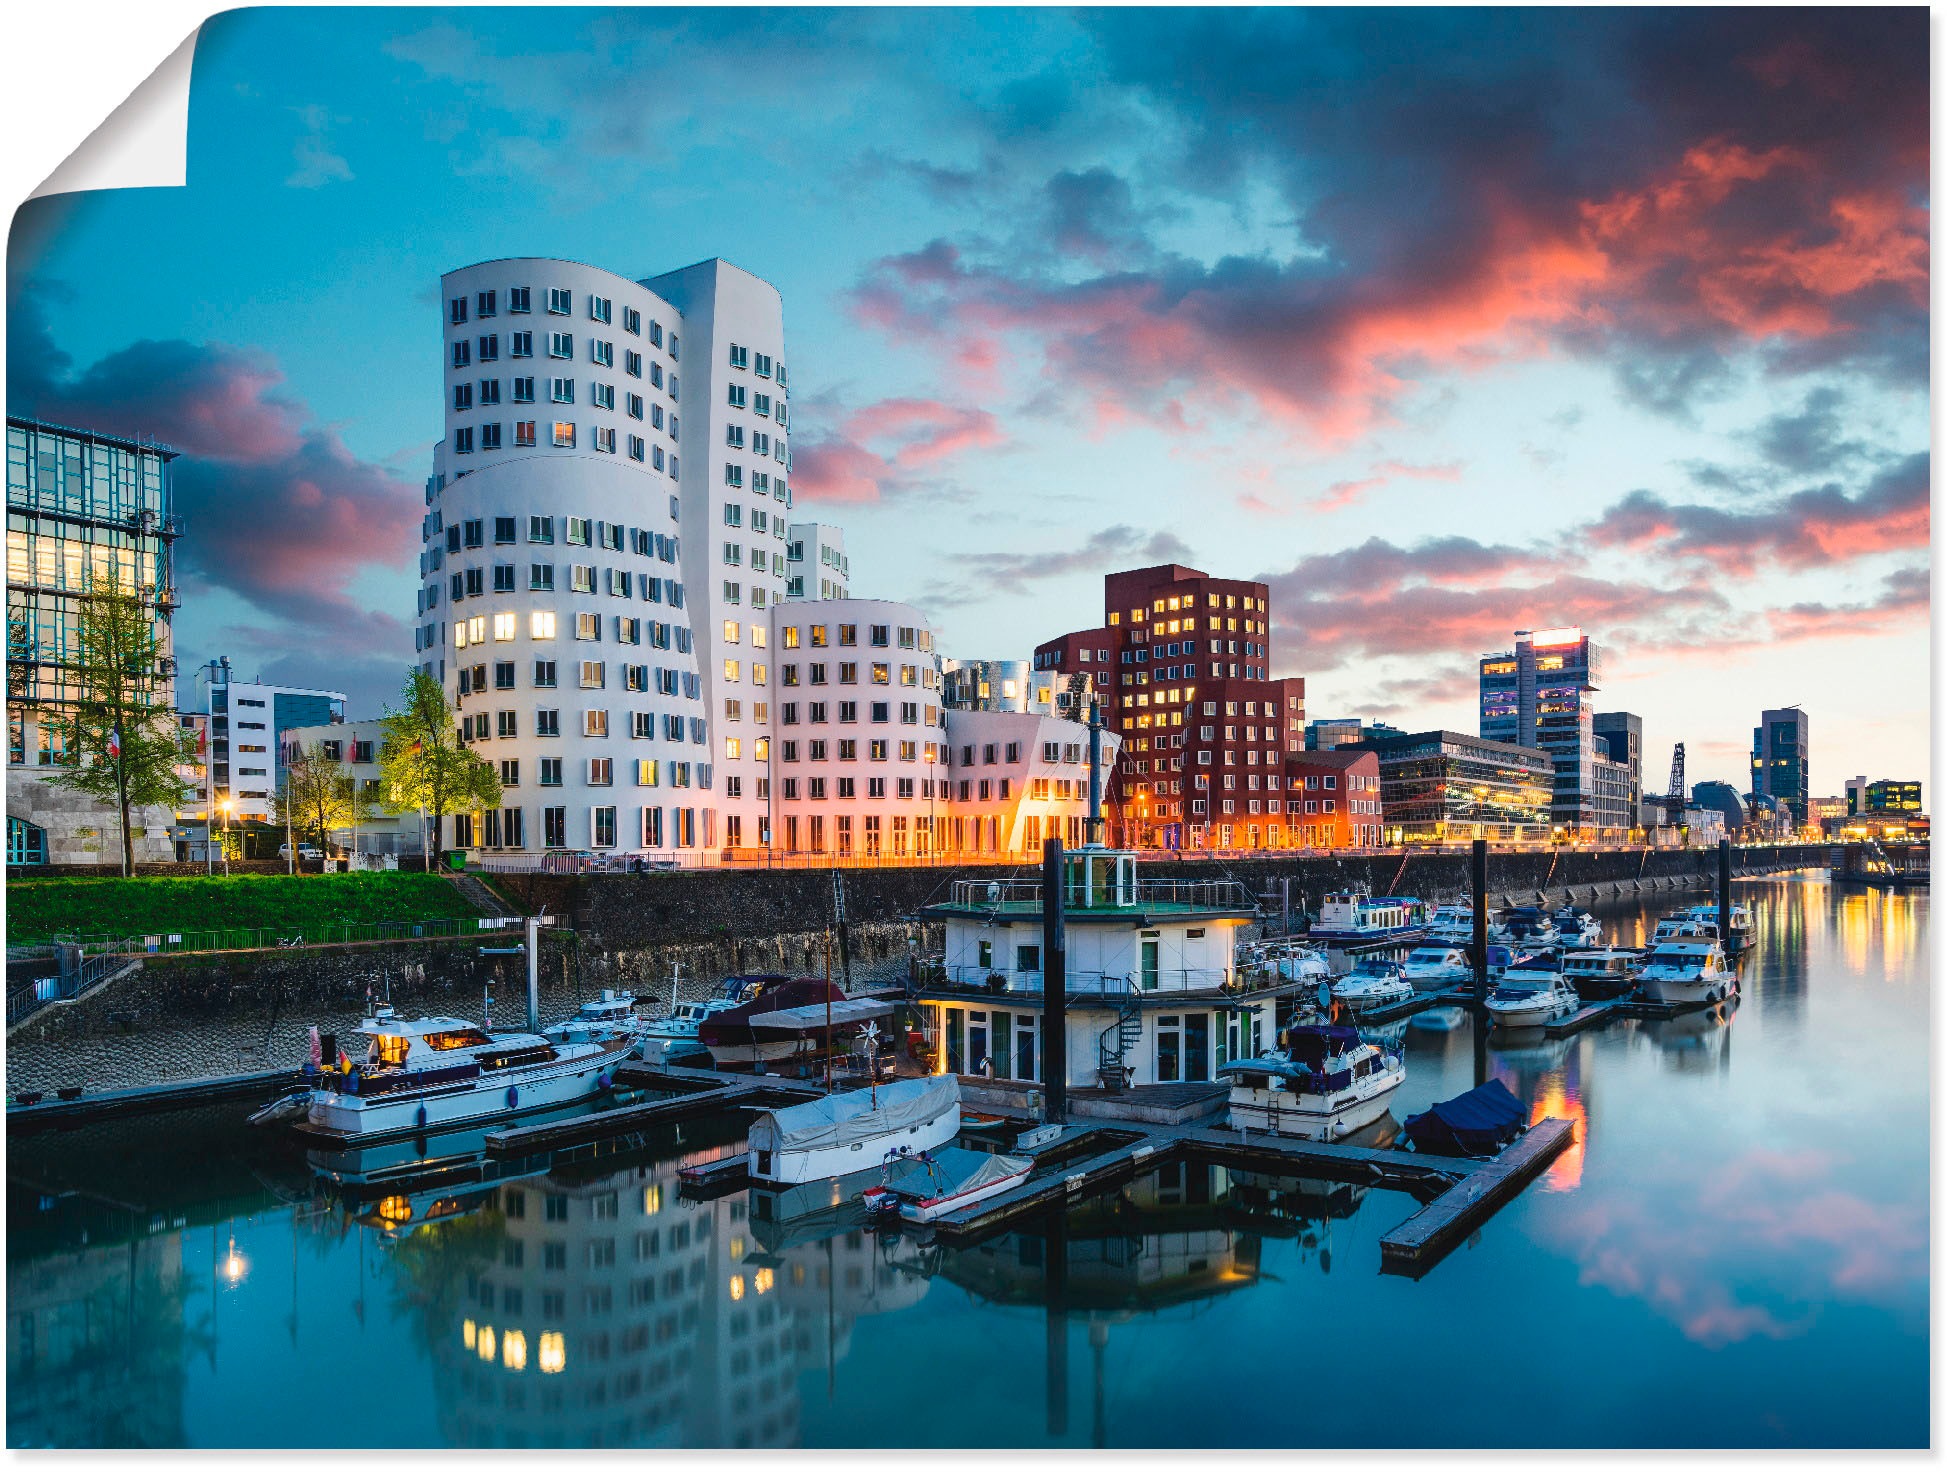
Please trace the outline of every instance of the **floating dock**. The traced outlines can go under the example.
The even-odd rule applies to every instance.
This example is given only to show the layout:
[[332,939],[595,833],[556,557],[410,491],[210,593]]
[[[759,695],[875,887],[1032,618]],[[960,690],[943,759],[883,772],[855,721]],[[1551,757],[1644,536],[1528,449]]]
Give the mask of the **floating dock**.
[[163,1111],[237,1099],[255,1099],[263,1103],[302,1080],[299,1069],[291,1068],[187,1080],[95,1093],[82,1092],[67,1100],[51,1095],[31,1104],[9,1102],[6,1112],[8,1132],[73,1125],[113,1116]]

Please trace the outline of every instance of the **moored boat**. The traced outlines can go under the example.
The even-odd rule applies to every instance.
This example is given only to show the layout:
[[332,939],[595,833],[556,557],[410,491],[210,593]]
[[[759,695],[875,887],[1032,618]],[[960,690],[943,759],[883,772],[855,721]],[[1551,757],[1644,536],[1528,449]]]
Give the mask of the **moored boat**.
[[1404,1066],[1399,1054],[1379,1048],[1353,1028],[1338,1026],[1299,1026],[1288,1029],[1283,1046],[1276,1054],[1233,1062],[1218,1071],[1231,1080],[1230,1121],[1236,1127],[1261,1129],[1308,1140],[1335,1141],[1373,1122],[1386,1112],[1390,1095],[1404,1079]]
[[1361,959],[1352,969],[1331,984],[1331,995],[1334,1001],[1354,1015],[1361,1015],[1408,1000],[1415,995],[1414,986],[1406,980],[1400,962],[1388,959],[1368,957]]
[[1546,911],[1534,906],[1512,907],[1503,914],[1502,922],[1508,942],[1516,951],[1531,952],[1551,948],[1560,942],[1561,934],[1553,919]]
[[1581,1006],[1580,997],[1563,977],[1560,962],[1551,957],[1528,956],[1508,967],[1488,996],[1485,1006],[1493,1023],[1506,1027],[1528,1027],[1541,1026],[1573,1015]]
[[1564,906],[1556,911],[1552,918],[1563,946],[1571,948],[1599,948],[1603,943],[1604,937],[1600,922],[1590,912],[1577,910],[1572,906]]
[[750,1179],[758,1186],[787,1187],[878,1170],[889,1158],[931,1150],[950,1142],[962,1128],[958,1079],[951,1075],[935,1075],[827,1097],[759,1114],[749,1129],[747,1162]]
[[1648,999],[1671,1004],[1716,1002],[1737,992],[1738,983],[1735,969],[1726,962],[1721,945],[1712,937],[1685,934],[1666,939],[1653,948],[1636,980]]
[[1433,1104],[1427,1111],[1409,1117],[1403,1129],[1417,1151],[1450,1156],[1483,1156],[1492,1154],[1514,1139],[1525,1127],[1526,1109],[1498,1077],[1453,1098]]
[[401,1019],[384,1006],[365,1019],[358,1032],[369,1040],[365,1059],[318,1071],[312,1082],[252,1116],[255,1123],[297,1119],[311,1133],[360,1141],[435,1131],[488,1118],[504,1118],[573,1103],[604,1092],[611,1084],[611,1069],[626,1058],[630,1043],[620,1035],[601,1041],[557,1044],[539,1033],[492,1034],[474,1023],[451,1017]]
[[1033,1159],[948,1147],[904,1160],[888,1170],[886,1181],[863,1192],[867,1209],[877,1215],[900,1217],[915,1223],[925,1223],[996,1196],[1027,1179],[1034,1166]]
[[1362,885],[1324,895],[1319,915],[1307,934],[1312,941],[1341,946],[1364,946],[1417,939],[1428,927],[1428,914],[1425,902],[1414,897],[1396,896],[1375,897]]
[[1582,997],[1597,1000],[1607,1000],[1623,996],[1636,988],[1636,969],[1642,961],[1636,952],[1606,948],[1574,951],[1564,956],[1562,963],[1563,978]]
[[1411,950],[1401,963],[1403,976],[1417,992],[1440,991],[1465,982],[1472,977],[1472,966],[1465,950],[1454,946],[1424,945]]

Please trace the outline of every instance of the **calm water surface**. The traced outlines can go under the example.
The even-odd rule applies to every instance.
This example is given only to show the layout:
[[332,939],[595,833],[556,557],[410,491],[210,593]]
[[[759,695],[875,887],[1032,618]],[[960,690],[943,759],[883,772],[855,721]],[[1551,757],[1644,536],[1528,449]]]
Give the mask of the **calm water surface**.
[[[731,1144],[696,1125],[637,1155],[569,1166],[529,1161],[447,1219],[406,1232],[316,1186],[312,1162],[218,1110],[11,1141],[8,1188],[8,1441],[14,1445],[303,1446],[1362,1445],[1925,1445],[1928,1434],[1928,898],[1857,891],[1796,877],[1741,885],[1761,935],[1734,1015],[1614,1023],[1572,1039],[1486,1046],[1485,1066],[1541,1112],[1576,1118],[1583,1143],[1419,1282],[1379,1274],[1379,1238],[1415,1207],[1400,1192],[1258,1178],[1209,1166],[1174,1166],[1049,1225],[955,1253],[815,1223],[789,1232],[756,1218],[744,1193],[699,1205],[678,1200],[676,1166]],[[1448,1031],[1400,1024],[1409,1067],[1395,1117],[1472,1085],[1478,1061],[1469,1022]],[[1658,912],[1629,904],[1599,911],[1631,943]],[[411,1198],[415,1219],[463,1186]]]

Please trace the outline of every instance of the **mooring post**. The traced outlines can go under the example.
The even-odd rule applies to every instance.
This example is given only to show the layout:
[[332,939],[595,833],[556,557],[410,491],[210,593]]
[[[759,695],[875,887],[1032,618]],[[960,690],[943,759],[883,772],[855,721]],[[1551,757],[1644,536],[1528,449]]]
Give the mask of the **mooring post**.
[[1719,839],[1718,850],[1717,904],[1720,943],[1727,957],[1733,954],[1732,946],[1730,885],[1732,868],[1732,851],[1730,838]]
[[526,1031],[537,1034],[540,1030],[540,1015],[538,982],[539,966],[539,916],[528,916],[525,921],[525,941],[524,946],[526,974]]
[[1045,839],[1042,882],[1042,963],[1044,1000],[1043,1053],[1044,1083],[1044,1122],[1064,1123],[1066,1110],[1065,901],[1063,886],[1063,845],[1059,837]]
[[1044,1240],[1046,1301],[1045,1356],[1047,1434],[1052,1438],[1066,1437],[1068,1430],[1068,1406],[1067,1221],[1064,1207],[1058,1204],[1048,1216]]
[[1487,990],[1488,962],[1487,958],[1489,917],[1487,867],[1488,842],[1484,839],[1475,839],[1472,844],[1471,863],[1471,879],[1473,914],[1473,937],[1472,950],[1474,1002],[1478,1005],[1484,1005]]

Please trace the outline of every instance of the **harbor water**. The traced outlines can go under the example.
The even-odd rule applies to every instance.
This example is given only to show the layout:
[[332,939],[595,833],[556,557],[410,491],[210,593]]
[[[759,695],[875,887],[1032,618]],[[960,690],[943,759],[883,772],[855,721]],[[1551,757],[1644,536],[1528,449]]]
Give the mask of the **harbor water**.
[[[1420,1280],[1381,1274],[1379,1239],[1418,1205],[1402,1192],[1176,1163],[1105,1196],[960,1250],[866,1231],[845,1218],[771,1221],[751,1193],[682,1200],[677,1168],[735,1147],[739,1121],[673,1125],[634,1154],[482,1165],[460,1150],[445,1181],[387,1195],[382,1173],[410,1156],[317,1159],[223,1106],[11,1138],[8,1169],[7,1438],[12,1446],[366,1447],[1213,1446],[1921,1447],[1929,1441],[1929,979],[1926,894],[1855,890],[1803,875],[1738,883],[1758,935],[1737,1006],[1663,1021],[1612,1019],[1573,1037],[1487,1036],[1457,1007],[1388,1025],[1408,1065],[1393,1120],[1496,1076],[1541,1115],[1573,1119],[1578,1140],[1539,1180]],[[1637,945],[1676,899],[1596,906],[1617,940]]]

